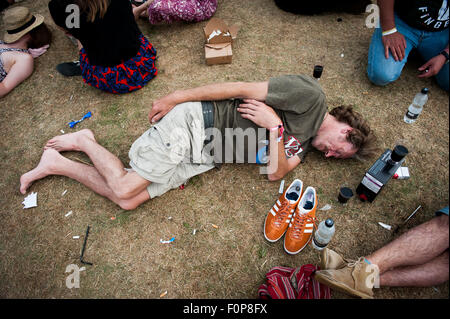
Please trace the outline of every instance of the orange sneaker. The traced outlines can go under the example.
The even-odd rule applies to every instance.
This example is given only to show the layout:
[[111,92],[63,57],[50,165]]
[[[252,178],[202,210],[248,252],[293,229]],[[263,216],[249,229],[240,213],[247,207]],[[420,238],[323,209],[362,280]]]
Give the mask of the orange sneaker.
[[264,228],[264,237],[270,242],[276,242],[281,238],[286,231],[292,216],[300,200],[303,189],[303,184],[301,180],[295,179],[279,198],[271,209],[266,218]]
[[295,211],[285,236],[284,243],[284,248],[287,253],[292,254],[297,254],[308,244],[312,237],[315,224],[315,214],[318,202],[317,196],[315,188],[309,186],[305,190]]

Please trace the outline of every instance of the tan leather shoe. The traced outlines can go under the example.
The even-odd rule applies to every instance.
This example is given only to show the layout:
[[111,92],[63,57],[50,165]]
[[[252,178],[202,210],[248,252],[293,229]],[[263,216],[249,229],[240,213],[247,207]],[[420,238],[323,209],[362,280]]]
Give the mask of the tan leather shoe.
[[344,293],[366,299],[373,299],[373,293],[372,289],[374,285],[379,279],[379,274],[378,267],[373,264],[369,264],[364,261],[364,257],[361,257],[358,261],[351,263],[340,269],[321,270],[316,272],[314,276],[317,281],[328,286],[333,289],[335,289]]
[[326,247],[321,251],[320,256],[320,261],[319,266],[321,270],[333,269],[339,269],[344,267],[349,263],[356,262],[353,260],[344,258],[336,252]]

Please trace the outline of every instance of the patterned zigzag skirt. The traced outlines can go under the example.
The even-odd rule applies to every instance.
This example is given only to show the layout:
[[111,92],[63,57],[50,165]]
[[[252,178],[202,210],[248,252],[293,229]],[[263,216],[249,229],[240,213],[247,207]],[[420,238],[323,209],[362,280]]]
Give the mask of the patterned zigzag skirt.
[[146,37],[143,35],[140,36],[141,45],[136,56],[122,63],[112,67],[106,67],[95,65],[91,65],[83,47],[80,51],[80,66],[82,70],[82,77],[84,82],[103,91],[116,94],[127,93],[137,90],[141,88],[157,75],[157,70],[155,66],[156,51]]

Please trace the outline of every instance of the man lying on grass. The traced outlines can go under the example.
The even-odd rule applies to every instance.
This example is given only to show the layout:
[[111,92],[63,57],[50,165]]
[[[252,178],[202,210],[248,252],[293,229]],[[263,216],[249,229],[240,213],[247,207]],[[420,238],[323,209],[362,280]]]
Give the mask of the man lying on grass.
[[[24,195],[31,183],[50,175],[61,175],[77,180],[99,194],[108,198],[124,209],[130,210],[149,200],[183,184],[190,178],[207,171],[222,163],[249,163],[266,164],[261,167],[271,182],[280,179],[297,166],[310,146],[324,153],[326,157],[345,158],[358,157],[363,158],[373,155],[375,151],[374,144],[375,136],[364,119],[350,107],[336,107],[328,113],[324,94],[317,81],[310,77],[301,75],[289,75],[272,78],[265,82],[238,82],[215,84],[174,92],[154,102],[149,115],[150,123],[156,123],[134,142],[129,152],[131,170],[125,168],[120,159],[97,143],[92,132],[87,129],[74,133],[57,136],[48,141],[38,166],[20,177],[20,190]],[[86,153],[92,161],[93,167],[70,160],[59,153],[66,151],[80,151]]]

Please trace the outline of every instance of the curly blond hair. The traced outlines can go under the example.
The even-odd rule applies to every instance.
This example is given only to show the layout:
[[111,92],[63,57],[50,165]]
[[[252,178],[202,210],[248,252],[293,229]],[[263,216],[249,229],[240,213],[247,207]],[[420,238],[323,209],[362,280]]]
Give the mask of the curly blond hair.
[[368,123],[362,116],[360,113],[354,111],[351,106],[339,106],[331,110],[329,114],[335,117],[340,122],[346,123],[353,128],[347,135],[347,140],[358,150],[354,156],[358,158],[364,160],[373,156],[380,150],[376,145],[377,138],[371,129]]

